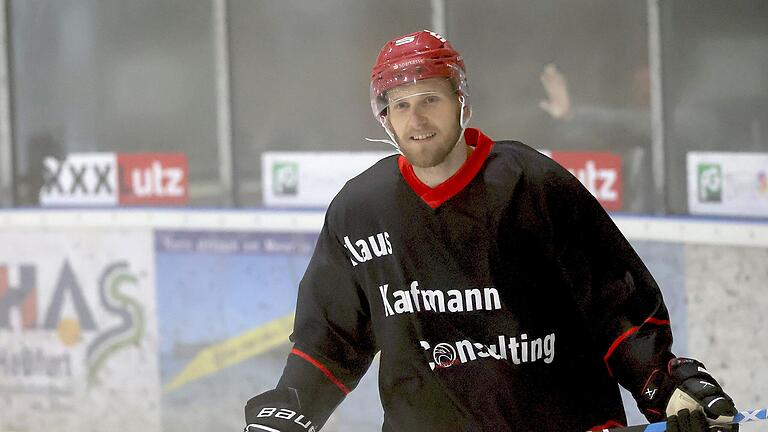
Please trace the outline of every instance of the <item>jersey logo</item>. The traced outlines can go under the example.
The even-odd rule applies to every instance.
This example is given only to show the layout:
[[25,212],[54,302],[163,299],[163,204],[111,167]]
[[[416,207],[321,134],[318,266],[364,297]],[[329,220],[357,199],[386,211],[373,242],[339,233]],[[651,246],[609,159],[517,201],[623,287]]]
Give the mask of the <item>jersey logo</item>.
[[435,363],[438,367],[445,368],[449,367],[457,363],[457,354],[455,349],[452,345],[445,343],[440,343],[435,346],[433,353],[433,358]]
[[377,257],[381,257],[392,254],[392,246],[389,240],[389,235],[387,231],[375,234],[362,239],[357,240],[353,243],[348,236],[344,236],[344,245],[351,255],[350,260],[353,266],[372,260]]

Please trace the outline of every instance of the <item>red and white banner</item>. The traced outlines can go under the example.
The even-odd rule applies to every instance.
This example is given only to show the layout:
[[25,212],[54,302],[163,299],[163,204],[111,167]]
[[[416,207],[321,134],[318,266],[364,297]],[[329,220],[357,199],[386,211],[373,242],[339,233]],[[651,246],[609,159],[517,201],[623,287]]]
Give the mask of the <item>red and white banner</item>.
[[74,153],[61,160],[50,157],[45,159],[43,176],[44,183],[39,193],[39,201],[42,206],[90,206],[141,205],[172,205],[187,204],[189,195],[188,188],[188,166],[186,155],[182,153],[138,153],[134,154],[114,153]]
[[138,154],[117,154],[117,162],[120,182],[119,187],[119,205],[170,204],[186,204],[188,200],[188,166],[186,156],[181,153],[140,153]]
[[610,152],[553,151],[541,151],[560,164],[573,174],[598,200],[607,211],[620,211],[623,207],[623,183],[620,156]]

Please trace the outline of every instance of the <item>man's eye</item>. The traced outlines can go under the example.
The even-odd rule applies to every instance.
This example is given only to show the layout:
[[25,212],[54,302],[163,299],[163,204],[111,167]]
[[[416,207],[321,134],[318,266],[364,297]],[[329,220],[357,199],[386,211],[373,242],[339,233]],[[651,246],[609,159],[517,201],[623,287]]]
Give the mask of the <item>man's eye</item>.
[[397,110],[401,110],[399,111],[406,110],[408,107],[410,105],[406,102],[399,102],[394,105],[394,109]]
[[439,97],[434,95],[430,96],[427,96],[425,99],[425,103],[430,104],[431,104],[435,103],[439,101]]

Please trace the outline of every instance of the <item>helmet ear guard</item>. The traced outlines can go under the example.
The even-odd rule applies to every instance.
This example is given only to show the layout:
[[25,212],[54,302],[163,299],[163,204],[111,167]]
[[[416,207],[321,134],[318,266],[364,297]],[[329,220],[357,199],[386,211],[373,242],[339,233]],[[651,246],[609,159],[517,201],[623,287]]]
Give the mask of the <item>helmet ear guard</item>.
[[459,95],[459,100],[461,104],[460,119],[460,125],[462,130],[466,129],[468,123],[471,117],[472,112],[472,108],[468,101],[468,97],[465,94],[461,93]]

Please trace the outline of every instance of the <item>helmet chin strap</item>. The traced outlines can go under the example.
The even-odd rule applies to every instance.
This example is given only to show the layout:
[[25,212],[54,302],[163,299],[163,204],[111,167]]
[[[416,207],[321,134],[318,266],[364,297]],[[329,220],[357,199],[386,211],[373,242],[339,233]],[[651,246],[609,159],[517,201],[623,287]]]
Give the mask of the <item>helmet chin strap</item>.
[[379,121],[381,125],[385,130],[387,134],[390,138],[390,140],[384,139],[375,139],[366,137],[365,140],[372,142],[381,142],[389,144],[395,148],[399,152],[397,153],[403,154],[399,146],[396,142],[394,135],[390,130],[386,123],[386,120],[384,116],[379,116]]
[[[460,124],[461,130],[458,138],[454,145],[455,146],[462,139],[468,123],[471,117],[471,107],[467,107],[465,95],[459,95],[459,100],[461,104],[460,113]],[[386,143],[392,146],[401,154],[403,154],[393,133],[387,123],[385,116],[381,115],[379,118],[379,122],[387,134],[390,138],[390,140],[384,139],[375,139],[366,137],[365,140],[372,142],[381,142]],[[465,108],[468,112],[465,117]]]

